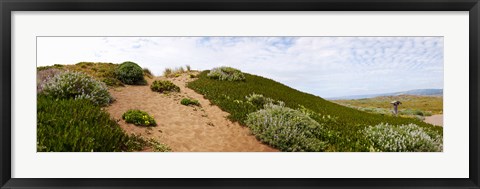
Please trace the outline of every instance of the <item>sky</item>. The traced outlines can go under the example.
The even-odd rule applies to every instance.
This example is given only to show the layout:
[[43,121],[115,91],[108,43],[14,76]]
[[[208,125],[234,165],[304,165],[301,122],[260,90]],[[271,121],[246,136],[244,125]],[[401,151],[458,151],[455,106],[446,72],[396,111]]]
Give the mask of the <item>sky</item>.
[[443,37],[37,37],[37,66],[43,66],[57,64],[75,64],[79,62],[102,62],[121,63],[127,61],[132,61],[145,68],[149,68],[155,75],[161,75],[164,69],[188,65],[194,70],[207,70],[220,66],[230,66],[246,72],[272,79],[298,90],[326,98],[355,95],[397,92],[415,89],[443,89]]

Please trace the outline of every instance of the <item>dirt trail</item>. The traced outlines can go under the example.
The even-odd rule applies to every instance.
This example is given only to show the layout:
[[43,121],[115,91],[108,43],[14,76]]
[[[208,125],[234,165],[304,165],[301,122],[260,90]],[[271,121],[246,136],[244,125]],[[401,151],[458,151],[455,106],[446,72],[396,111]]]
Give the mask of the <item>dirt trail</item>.
[[426,117],[424,121],[431,124],[439,126],[442,126],[443,128],[443,114],[438,114],[440,115],[434,115]]
[[[231,121],[226,118],[229,114],[223,111],[218,107],[210,104],[210,102],[201,95],[186,87],[186,82],[191,81],[186,73],[181,76],[176,78],[167,78],[181,88],[179,93],[163,94],[151,91],[149,87],[153,79],[148,79],[149,86],[128,86],[115,88],[109,90],[116,101],[106,108],[113,118],[119,121],[120,126],[129,134],[140,134],[147,138],[153,138],[162,143],[166,144],[175,152],[240,152],[279,151],[258,141],[255,136],[251,135],[249,129]],[[139,109],[153,115],[157,123],[157,127],[142,127],[127,123],[121,119],[122,114],[130,109]],[[185,97],[193,98],[199,100],[201,107],[180,105],[180,100]],[[157,77],[155,79],[167,79],[163,77]]]

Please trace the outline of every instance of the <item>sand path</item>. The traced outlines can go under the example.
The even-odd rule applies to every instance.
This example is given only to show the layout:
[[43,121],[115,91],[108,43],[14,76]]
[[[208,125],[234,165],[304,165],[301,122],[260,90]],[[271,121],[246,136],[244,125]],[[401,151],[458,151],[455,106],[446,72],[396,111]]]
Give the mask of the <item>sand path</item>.
[[442,126],[443,128],[443,114],[438,114],[440,115],[434,115],[426,117],[424,121],[431,124],[439,126]]
[[[249,129],[231,121],[226,118],[229,114],[223,111],[218,107],[210,104],[209,100],[204,98],[203,96],[186,87],[186,83],[192,80],[185,74],[180,77],[168,79],[180,87],[180,93],[163,94],[151,91],[149,85],[155,79],[167,79],[163,77],[157,77],[153,79],[148,79],[149,86],[130,86],[114,88],[109,90],[116,101],[106,108],[113,118],[119,121],[120,127],[130,134],[139,134],[147,138],[153,138],[162,143],[166,144],[175,152],[240,152],[279,151],[260,142],[251,134]],[[153,115],[157,123],[157,127],[144,127],[128,124],[121,118],[122,114],[130,109],[139,109]],[[180,100],[185,97],[193,98],[199,100],[201,107],[180,105]]]

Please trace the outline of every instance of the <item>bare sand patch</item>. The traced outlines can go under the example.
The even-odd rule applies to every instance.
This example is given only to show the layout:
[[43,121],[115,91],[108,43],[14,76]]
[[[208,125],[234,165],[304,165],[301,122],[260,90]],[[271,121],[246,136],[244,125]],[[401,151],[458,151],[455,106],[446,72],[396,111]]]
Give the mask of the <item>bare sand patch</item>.
[[[273,152],[278,150],[260,142],[251,134],[249,129],[231,121],[227,117],[229,114],[223,111],[218,107],[210,104],[209,100],[204,98],[203,96],[186,87],[186,82],[193,80],[183,73],[180,77],[172,78],[157,77],[153,79],[148,79],[149,86],[129,86],[114,88],[109,90],[116,101],[106,108],[113,118],[117,120],[121,127],[129,134],[138,134],[147,138],[153,138],[158,141],[167,145],[175,152],[261,152],[266,151]],[[153,115],[158,125],[155,127],[142,127],[127,123],[121,119],[122,114],[130,109],[139,109]],[[163,94],[151,91],[150,87],[151,81],[161,79],[166,79],[171,81],[181,88],[179,93]],[[199,100],[201,107],[180,105],[180,100],[185,97],[192,98]]]
[[443,114],[438,114],[440,115],[434,115],[426,117],[424,121],[427,123],[428,123],[438,126],[442,126],[443,128]]

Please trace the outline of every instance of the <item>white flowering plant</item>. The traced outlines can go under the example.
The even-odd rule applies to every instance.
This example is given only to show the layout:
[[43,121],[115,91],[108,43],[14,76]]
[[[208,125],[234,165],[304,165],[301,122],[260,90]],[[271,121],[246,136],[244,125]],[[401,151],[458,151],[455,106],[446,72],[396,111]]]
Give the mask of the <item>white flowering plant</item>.
[[50,80],[50,79],[59,74],[63,72],[64,71],[56,68],[45,68],[47,69],[42,69],[37,71],[37,93],[42,93],[44,84]]
[[265,108],[247,115],[246,124],[251,130],[254,135],[262,141],[271,145],[283,151],[323,151],[326,146],[326,142],[320,140],[319,138],[323,133],[322,125],[301,112],[281,105],[269,103],[263,107]]
[[223,66],[225,67],[221,67],[213,68],[206,76],[212,79],[222,80],[229,81],[245,81],[245,76],[240,70],[233,68]]
[[108,91],[108,88],[105,83],[99,81],[88,75],[78,72],[67,71],[56,75],[50,79],[46,82],[42,84],[42,89],[41,94],[52,97],[58,99],[84,99],[88,100],[94,104],[101,106],[105,106],[109,104],[114,100]]
[[374,126],[367,127],[363,130],[363,134],[371,141],[373,145],[370,149],[373,151],[398,152],[441,152],[443,148],[443,139],[442,135],[430,132],[419,126],[415,124],[401,125],[391,125],[384,123],[382,123]]

